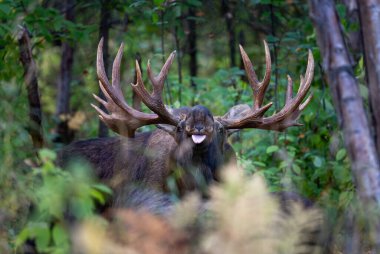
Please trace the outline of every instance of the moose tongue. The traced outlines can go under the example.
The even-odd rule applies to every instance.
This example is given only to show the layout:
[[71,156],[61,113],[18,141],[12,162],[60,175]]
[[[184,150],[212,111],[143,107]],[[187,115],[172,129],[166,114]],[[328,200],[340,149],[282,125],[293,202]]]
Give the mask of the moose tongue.
[[206,136],[207,135],[192,135],[192,139],[195,144],[199,144],[203,142],[205,140]]

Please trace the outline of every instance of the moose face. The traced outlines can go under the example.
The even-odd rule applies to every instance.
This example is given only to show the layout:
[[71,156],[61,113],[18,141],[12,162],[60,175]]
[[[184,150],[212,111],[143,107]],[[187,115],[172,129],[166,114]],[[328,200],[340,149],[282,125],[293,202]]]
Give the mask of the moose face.
[[216,140],[224,140],[226,137],[225,132],[223,126],[218,121],[214,121],[214,118],[212,114],[209,109],[200,105],[198,105],[191,108],[187,107],[180,108],[174,110],[176,115],[180,115],[181,120],[177,126],[162,124],[156,126],[173,136],[176,142],[183,147],[185,147],[188,149],[193,148],[197,150],[206,148]]
[[177,128],[177,135],[181,136],[181,139],[187,138],[191,138],[192,142],[197,146],[205,145],[209,144],[212,140],[214,128],[214,121],[213,116],[207,108],[203,106],[198,105],[193,107],[189,113],[182,122],[181,121]]

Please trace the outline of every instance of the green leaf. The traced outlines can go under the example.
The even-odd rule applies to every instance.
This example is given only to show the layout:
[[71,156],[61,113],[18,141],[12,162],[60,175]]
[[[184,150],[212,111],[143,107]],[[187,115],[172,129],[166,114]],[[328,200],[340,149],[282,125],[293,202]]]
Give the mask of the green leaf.
[[196,0],[188,0],[187,3],[187,4],[191,5],[195,7],[199,7],[202,6],[202,1]]
[[276,175],[278,171],[277,168],[268,168],[264,170],[264,174],[267,176],[271,176]]
[[55,31],[59,31],[62,27],[62,22],[63,24],[62,20],[61,20],[57,18],[58,19],[53,20],[52,25],[52,26]]
[[162,0],[154,0],[153,3],[154,1],[154,5],[158,6],[162,4],[164,1]]
[[50,241],[50,232],[48,227],[46,223],[40,223],[42,224],[37,224],[39,225],[33,228],[34,232],[37,250],[40,252],[44,252],[49,245]]
[[345,149],[341,149],[337,152],[336,156],[336,160],[339,161],[343,159],[344,159],[344,158],[346,155],[346,151]]
[[256,161],[255,161],[252,163],[256,166],[261,167],[266,167],[266,164],[262,162]]
[[266,153],[269,154],[275,152],[279,150],[279,147],[275,145],[271,145],[273,146],[269,146],[266,150]]
[[91,189],[90,194],[93,198],[97,200],[100,204],[104,204],[105,203],[105,199],[102,193],[98,191],[95,189]]
[[289,165],[288,161],[284,160],[283,162],[282,160],[279,166],[280,169],[284,168],[289,166]]
[[340,194],[339,199],[339,206],[345,207],[346,206],[352,201],[353,197],[353,192],[351,191],[344,191]]
[[10,13],[12,9],[11,8],[8,4],[4,3],[0,3],[0,11],[1,11],[6,14],[9,14]]
[[113,191],[112,193],[112,188],[111,190],[108,186],[101,184],[92,184],[92,188],[96,189],[102,192],[107,194],[112,195]]
[[297,174],[300,175],[301,173],[301,169],[297,164],[293,164],[292,167],[293,171]]
[[53,240],[56,245],[61,246],[67,246],[69,245],[69,241],[68,232],[63,228],[61,224],[56,224],[53,229],[52,234]]
[[15,241],[15,245],[16,247],[20,247],[30,236],[30,232],[29,227],[27,227],[23,229],[17,236]]
[[177,99],[173,104],[174,109],[175,108],[179,108],[181,106],[179,101]]
[[45,162],[48,161],[52,161],[56,159],[56,157],[57,157],[55,152],[51,150],[47,149],[42,149],[37,153],[39,153],[39,157]]
[[85,218],[89,216],[93,213],[94,205],[94,203],[92,199],[90,198],[82,198],[76,197],[71,200],[71,207],[74,213],[77,218],[81,219]]
[[315,156],[313,160],[313,162],[314,166],[318,168],[322,166],[323,162],[322,158],[321,158],[317,156]]
[[152,22],[153,24],[157,24],[158,20],[159,22],[159,17],[157,13],[152,13]]

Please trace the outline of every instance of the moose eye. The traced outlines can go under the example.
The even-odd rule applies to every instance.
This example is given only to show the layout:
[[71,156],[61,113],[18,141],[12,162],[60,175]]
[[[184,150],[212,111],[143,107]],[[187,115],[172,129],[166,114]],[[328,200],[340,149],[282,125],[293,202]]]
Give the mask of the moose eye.
[[191,129],[190,126],[186,126],[185,130],[188,132],[190,132]]

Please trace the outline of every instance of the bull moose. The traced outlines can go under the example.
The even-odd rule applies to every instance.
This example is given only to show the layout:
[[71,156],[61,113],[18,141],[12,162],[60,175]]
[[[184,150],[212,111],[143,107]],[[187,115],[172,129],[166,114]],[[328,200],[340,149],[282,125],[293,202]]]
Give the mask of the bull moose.
[[[120,66],[123,49],[123,43],[120,47],[113,63],[111,84],[105,72],[103,57],[103,38],[99,43],[97,53],[97,73],[100,88],[106,96],[104,100],[95,95],[95,99],[105,107],[108,112],[104,111],[95,105],[92,105],[99,114],[100,119],[112,130],[121,136],[118,137],[101,138],[75,142],[63,151],[62,158],[77,156],[83,157],[91,163],[99,177],[109,181],[116,191],[115,200],[122,200],[126,186],[136,184],[165,193],[168,189],[168,178],[173,175],[180,195],[194,189],[202,190],[213,181],[218,181],[218,173],[221,167],[229,162],[236,163],[235,153],[227,140],[229,134],[234,131],[249,128],[282,131],[289,127],[301,125],[297,122],[301,112],[311,100],[311,95],[304,100],[309,90],[313,78],[314,66],[313,55],[309,49],[307,69],[304,77],[301,76],[300,84],[297,94],[293,98],[293,82],[289,75],[285,105],[281,110],[271,116],[265,117],[264,114],[271,106],[273,102],[263,105],[264,95],[270,82],[271,66],[270,52],[267,44],[264,40],[266,64],[265,75],[261,83],[258,79],[251,62],[241,45],[240,50],[248,80],[253,92],[253,106],[242,104],[232,107],[224,116],[215,116],[204,106],[185,107],[174,109],[164,105],[162,95],[165,80],[176,53],[171,53],[157,77],[152,72],[149,61],[147,67],[147,75],[153,87],[153,92],[149,93],[144,84],[139,64],[136,60],[136,84],[131,84],[132,88],[142,101],[153,113],[147,113],[136,110],[126,103],[120,84]],[[157,129],[151,132],[136,133],[137,129],[147,125],[157,125]]]

